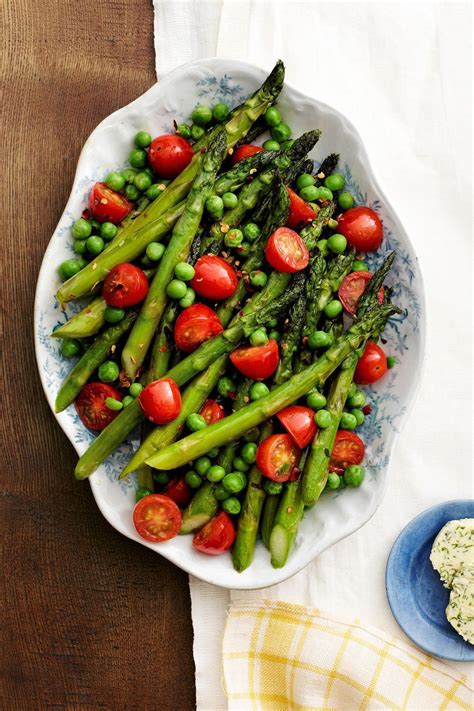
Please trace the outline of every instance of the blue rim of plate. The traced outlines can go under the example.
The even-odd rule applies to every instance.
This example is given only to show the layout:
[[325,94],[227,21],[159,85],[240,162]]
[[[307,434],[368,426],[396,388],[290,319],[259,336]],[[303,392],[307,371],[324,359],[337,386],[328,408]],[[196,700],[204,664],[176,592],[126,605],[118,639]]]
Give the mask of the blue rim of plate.
[[446,619],[445,611],[448,601],[450,591],[444,588],[438,574],[432,567],[429,557],[433,542],[440,529],[449,521],[464,518],[474,518],[474,500],[453,500],[433,506],[415,517],[402,531],[394,543],[387,562],[385,581],[388,601],[393,614],[402,630],[415,644],[430,655],[453,661],[474,661],[474,646],[463,640]]

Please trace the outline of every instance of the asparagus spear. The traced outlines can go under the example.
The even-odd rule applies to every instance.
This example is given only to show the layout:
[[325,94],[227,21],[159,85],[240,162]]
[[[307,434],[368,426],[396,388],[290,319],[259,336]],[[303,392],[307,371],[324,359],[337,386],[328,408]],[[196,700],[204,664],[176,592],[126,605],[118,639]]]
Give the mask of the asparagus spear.
[[185,534],[191,533],[204,525],[216,514],[218,506],[218,502],[214,494],[215,489],[215,485],[209,482],[205,482],[198,490],[191,501],[183,512],[182,517],[182,523],[180,533]]
[[264,150],[240,161],[217,179],[214,188],[214,192],[220,196],[227,192],[234,192],[244,185],[247,179],[272,163],[275,158],[278,154],[277,152]]
[[274,518],[269,541],[269,548],[271,556],[271,562],[273,567],[280,568],[284,566],[286,562],[297,533],[299,525],[303,515],[304,509],[303,499],[301,495],[301,477],[296,481],[287,483],[284,490]]
[[164,376],[168,369],[173,345],[172,334],[172,326],[177,314],[178,308],[176,302],[171,302],[167,307],[164,313],[159,326],[152,349],[150,363],[148,371],[144,379],[146,384]]
[[241,139],[235,144],[235,149],[242,145],[251,143],[262,134],[268,131],[268,126],[265,120],[264,116],[260,116],[254,123],[250,129],[246,136]]
[[308,308],[307,301],[307,288],[306,293],[302,294],[293,304],[289,312],[288,323],[280,342],[280,360],[277,371],[277,378],[280,382],[284,382],[291,376],[293,368],[293,357],[299,346],[305,320]]
[[51,337],[58,338],[85,338],[93,335],[99,331],[105,321],[104,315],[107,304],[103,298],[100,296],[96,298],[81,311],[70,319],[64,324],[51,333]]
[[262,515],[260,528],[262,541],[268,550],[270,547],[270,539],[276,514],[280,504],[281,498],[281,494],[276,495],[268,495],[266,496]]
[[183,213],[174,227],[170,241],[151,284],[147,296],[122,352],[122,366],[127,377],[133,381],[144,360],[157,325],[164,311],[167,301],[166,288],[173,275],[175,267],[178,263],[187,259],[191,245],[199,226],[204,209],[205,202],[211,191],[218,171],[224,158],[226,149],[225,132],[222,128],[210,144],[202,162],[202,169],[197,176],[189,193]]
[[[317,174],[316,179],[316,185],[318,186],[323,184],[325,178],[332,173],[335,169],[339,160],[339,154],[332,153],[325,158],[322,162]],[[317,177],[321,174],[321,178]]]
[[99,335],[92,344],[85,352],[77,363],[70,372],[61,387],[56,398],[55,405],[55,411],[60,412],[73,402],[76,397],[89,378],[101,363],[105,361],[112,349],[131,326],[137,315],[136,311],[130,310],[120,322],[112,326]]

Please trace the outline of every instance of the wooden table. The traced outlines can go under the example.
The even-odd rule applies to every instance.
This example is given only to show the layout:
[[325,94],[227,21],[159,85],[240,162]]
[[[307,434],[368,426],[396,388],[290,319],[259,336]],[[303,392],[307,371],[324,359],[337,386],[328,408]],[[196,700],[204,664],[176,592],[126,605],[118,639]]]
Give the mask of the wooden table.
[[194,671],[192,655],[192,630],[187,576],[156,554],[118,534],[99,513],[88,484],[74,481],[75,453],[46,404],[37,374],[33,341],[33,304],[36,280],[43,253],[69,194],[78,157],[86,137],[105,116],[139,96],[155,81],[151,2],[144,0],[83,0],[74,3],[67,0],[12,0],[5,4],[7,31],[4,40],[4,148],[2,230],[3,295],[5,356],[1,372],[4,376],[1,516],[5,531],[3,595],[6,641],[2,646],[4,689],[0,707],[9,711],[59,709],[156,709],[172,711],[194,709]]

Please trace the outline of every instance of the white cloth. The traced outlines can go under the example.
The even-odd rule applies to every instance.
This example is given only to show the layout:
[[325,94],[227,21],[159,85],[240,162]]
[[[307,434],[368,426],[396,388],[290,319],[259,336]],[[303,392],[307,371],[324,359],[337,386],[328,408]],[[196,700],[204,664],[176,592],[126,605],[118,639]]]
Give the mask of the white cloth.
[[[345,612],[404,638],[391,614],[385,595],[384,574],[389,548],[404,525],[419,512],[443,500],[472,497],[471,453],[472,437],[471,400],[472,366],[469,336],[471,323],[471,175],[472,157],[470,127],[471,3],[300,2],[255,0],[175,2],[156,0],[155,36],[158,76],[187,60],[213,55],[242,59],[269,69],[280,56],[285,62],[287,80],[296,87],[342,111],[359,128],[375,172],[412,239],[421,263],[427,296],[428,340],[424,376],[420,394],[394,452],[385,500],[375,515],[360,531],[330,549],[295,577],[264,592],[226,592],[191,578],[191,587],[198,710],[228,709],[220,686],[222,641],[228,604],[270,597],[326,609],[340,615]],[[467,665],[451,663],[465,673]]]

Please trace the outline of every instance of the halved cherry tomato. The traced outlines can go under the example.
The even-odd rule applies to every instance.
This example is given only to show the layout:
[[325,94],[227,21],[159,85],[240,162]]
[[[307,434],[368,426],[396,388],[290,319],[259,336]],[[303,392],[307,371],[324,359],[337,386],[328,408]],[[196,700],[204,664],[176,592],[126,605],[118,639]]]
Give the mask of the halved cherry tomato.
[[268,239],[265,249],[265,256],[270,265],[277,271],[288,273],[295,273],[300,271],[306,267],[309,261],[309,252],[303,239],[294,231],[286,227],[280,227],[272,233]]
[[100,382],[92,382],[87,384],[83,387],[75,401],[75,406],[81,420],[85,426],[94,431],[101,431],[118,415],[118,411],[111,410],[105,404],[105,400],[109,397],[122,401],[122,394],[115,388],[112,385]]
[[165,424],[175,419],[179,414],[181,407],[181,395],[178,386],[175,381],[170,378],[162,378],[151,383],[144,388],[140,393],[138,400],[141,408],[145,416],[152,422],[158,425]]
[[183,477],[177,477],[170,480],[163,493],[170,498],[180,507],[185,507],[192,497],[193,491],[188,485]]
[[329,470],[342,475],[347,466],[353,464],[360,464],[363,460],[365,453],[365,445],[358,435],[351,431],[341,429],[337,432],[334,445],[329,463]]
[[[357,306],[360,299],[373,275],[370,271],[357,271],[349,274],[345,277],[339,289],[338,295],[341,302],[346,311],[352,315],[356,315]],[[380,304],[383,302],[385,288],[381,287],[378,293],[377,299]]]
[[268,437],[260,443],[257,450],[256,461],[257,466],[264,476],[275,481],[282,482],[288,481],[292,476],[300,458],[301,452],[289,434],[275,434]]
[[119,307],[129,307],[137,304],[144,300],[149,290],[149,286],[147,278],[144,272],[138,267],[129,263],[122,263],[113,267],[106,277],[103,284],[102,295],[108,306]]
[[234,366],[244,375],[255,380],[264,380],[271,376],[277,368],[279,361],[279,353],[278,344],[274,339],[269,339],[267,343],[261,346],[241,346],[231,353],[230,359]]
[[303,406],[289,406],[278,412],[276,416],[286,430],[291,436],[300,449],[304,449],[313,439],[317,431],[317,427],[314,418],[315,413],[311,408]]
[[287,187],[287,191],[290,199],[290,212],[286,225],[291,228],[294,229],[300,225],[304,225],[315,219],[316,214],[312,207],[298,195],[291,188]]
[[177,318],[174,329],[174,339],[177,347],[184,352],[189,353],[193,351],[203,342],[215,336],[223,331],[223,327],[219,318],[215,312],[207,306],[202,304],[193,304],[182,311]]
[[99,222],[111,222],[118,225],[132,210],[132,205],[124,196],[108,187],[105,183],[97,182],[92,188],[89,199],[89,206],[93,217]]
[[263,150],[261,147],[250,144],[244,144],[235,149],[232,154],[231,161],[232,165],[236,164],[236,163],[245,158],[247,158]]
[[209,399],[204,403],[199,413],[205,420],[208,425],[212,424],[224,418],[225,414],[224,408],[218,403],[215,400]]
[[211,255],[206,255],[199,258],[195,265],[195,274],[193,278],[190,282],[190,285],[199,296],[213,301],[217,301],[225,299],[233,295],[237,288],[238,284],[238,278],[235,270],[229,263],[219,256]]
[[338,226],[337,231],[345,236],[350,246],[352,246],[357,250],[363,252],[375,251],[381,244],[383,237],[383,228],[381,220],[375,212],[370,208],[363,206],[351,208],[342,214],[338,221]]
[[380,346],[372,341],[368,341],[363,354],[358,361],[354,377],[356,384],[370,384],[375,382],[381,378],[388,370],[386,355]]
[[232,545],[235,539],[235,530],[232,521],[226,512],[222,511],[214,517],[198,531],[194,534],[192,544],[195,549],[203,553],[210,555],[218,555],[229,549]]
[[144,539],[150,542],[163,542],[176,536],[180,530],[182,519],[181,513],[177,505],[170,497],[160,494],[150,494],[139,500],[133,511],[133,522],[138,534]]
[[164,134],[155,138],[150,145],[148,155],[148,159],[151,167],[161,178],[168,179],[173,179],[186,168],[193,158],[194,152],[190,143],[182,137],[177,135]]

